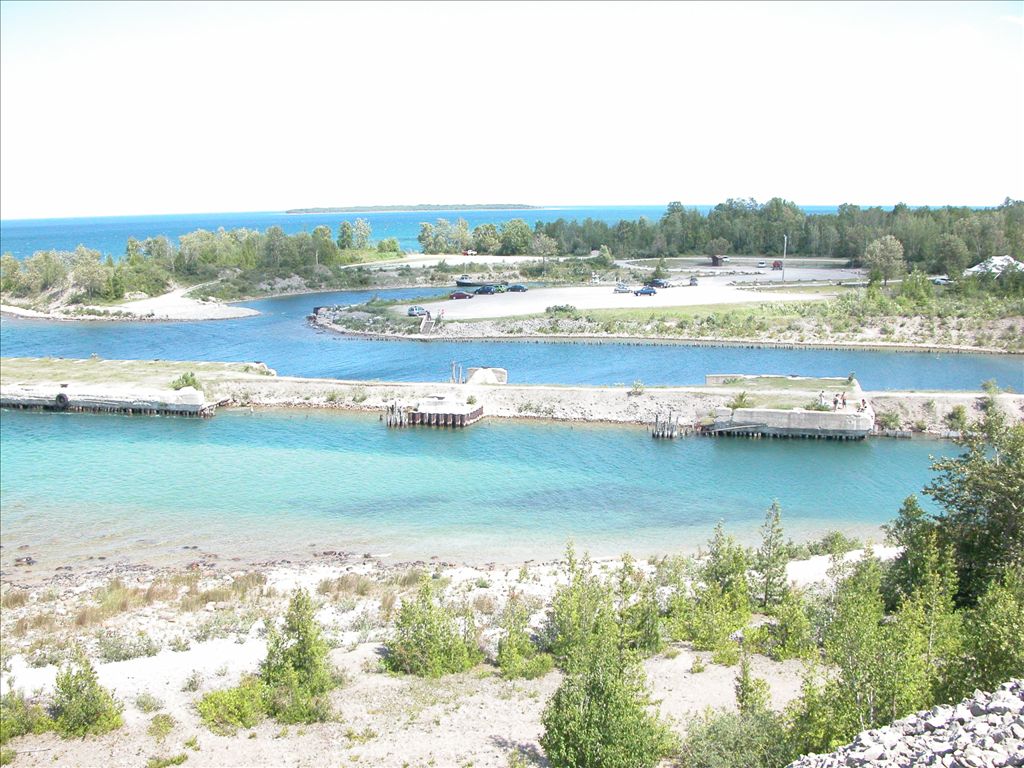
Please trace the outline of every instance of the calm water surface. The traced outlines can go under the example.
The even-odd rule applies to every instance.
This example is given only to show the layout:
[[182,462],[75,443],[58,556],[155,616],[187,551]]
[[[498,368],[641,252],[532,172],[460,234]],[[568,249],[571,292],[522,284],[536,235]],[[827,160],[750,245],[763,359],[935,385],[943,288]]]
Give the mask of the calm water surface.
[[688,550],[704,541],[719,518],[743,540],[754,541],[766,507],[776,498],[783,504],[787,533],[797,539],[835,528],[854,533],[874,532],[895,514],[902,499],[929,480],[929,455],[955,453],[954,444],[932,441],[869,440],[857,443],[707,439],[652,441],[642,428],[489,421],[463,431],[386,430],[374,416],[314,412],[222,412],[210,420],[12,412],[0,413],[0,469],[6,566],[25,543],[44,568],[80,562],[89,555],[156,561],[182,556],[182,546],[194,544],[227,558],[307,556],[314,548],[376,553],[399,558],[447,557],[506,562],[557,555],[569,537],[600,555]]
[[1017,356],[972,355],[900,352],[757,349],[671,345],[585,344],[502,342],[395,342],[352,339],[310,328],[305,319],[314,305],[360,303],[374,295],[411,300],[438,293],[435,288],[361,292],[338,292],[276,298],[246,303],[263,314],[252,318],[192,323],[66,323],[0,318],[0,353],[5,356],[52,356],[82,358],[95,354],[108,359],[147,359],[263,361],[283,375],[405,381],[446,381],[452,359],[467,366],[486,365],[508,368],[512,383],[554,383],[592,385],[624,384],[639,379],[650,385],[702,385],[706,373],[771,373],[813,376],[844,376],[853,371],[866,389],[975,389],[988,378],[1020,391],[1024,388],[1024,358]]

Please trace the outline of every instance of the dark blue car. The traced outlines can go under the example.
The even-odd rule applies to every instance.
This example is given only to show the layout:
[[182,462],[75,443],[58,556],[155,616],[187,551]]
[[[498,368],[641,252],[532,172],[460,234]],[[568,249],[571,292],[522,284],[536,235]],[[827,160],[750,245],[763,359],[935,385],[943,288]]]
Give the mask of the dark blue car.
[[508,287],[508,292],[525,292],[529,289],[525,285],[519,284],[513,284]]
[[634,292],[635,296],[647,296],[654,295],[657,293],[656,289],[650,286],[646,286]]
[[476,289],[474,293],[478,295],[492,295],[496,293],[496,288],[492,285],[485,285]]

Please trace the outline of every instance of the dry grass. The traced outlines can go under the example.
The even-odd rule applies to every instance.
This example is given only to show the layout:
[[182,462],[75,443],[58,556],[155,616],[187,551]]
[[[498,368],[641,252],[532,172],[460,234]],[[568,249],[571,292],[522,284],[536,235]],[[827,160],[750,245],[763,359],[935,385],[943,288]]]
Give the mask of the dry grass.
[[404,589],[416,586],[424,576],[424,571],[416,568],[410,568],[390,578],[389,581]]
[[54,616],[48,613],[43,613],[20,618],[14,625],[11,632],[17,637],[22,637],[32,630],[42,630],[48,632],[53,630],[57,627],[57,622]]
[[10,609],[19,607],[25,605],[28,600],[29,594],[28,590],[20,589],[10,589],[3,594],[0,604],[3,608]]
[[342,595],[349,595],[368,596],[377,590],[378,583],[370,577],[359,574],[347,573],[337,578],[321,580],[316,591],[322,595],[334,597]]
[[223,585],[200,591],[198,579],[191,580],[188,591],[181,597],[180,606],[182,611],[194,611],[204,607],[208,603],[223,603],[244,599],[251,591],[260,589],[267,581],[266,576],[258,572],[251,572],[235,578],[230,585]]
[[472,605],[474,610],[484,615],[493,615],[497,609],[497,604],[495,600],[491,595],[485,594],[479,594],[473,598]]
[[385,621],[389,621],[394,611],[397,595],[392,589],[386,589],[381,596],[381,602],[380,615]]

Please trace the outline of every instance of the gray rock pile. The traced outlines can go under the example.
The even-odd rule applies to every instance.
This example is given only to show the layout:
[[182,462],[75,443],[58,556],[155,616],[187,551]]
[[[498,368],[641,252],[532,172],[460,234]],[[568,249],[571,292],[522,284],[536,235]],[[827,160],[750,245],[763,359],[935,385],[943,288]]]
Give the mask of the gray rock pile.
[[885,768],[928,766],[942,766],[946,768],[1001,768],[1005,766],[1024,766],[1024,680],[1017,679],[1004,684],[992,694],[976,691],[974,696],[956,705],[937,706],[894,722],[891,726],[863,732],[850,744],[830,754],[806,756],[792,763],[788,768],[841,768],[859,766]]

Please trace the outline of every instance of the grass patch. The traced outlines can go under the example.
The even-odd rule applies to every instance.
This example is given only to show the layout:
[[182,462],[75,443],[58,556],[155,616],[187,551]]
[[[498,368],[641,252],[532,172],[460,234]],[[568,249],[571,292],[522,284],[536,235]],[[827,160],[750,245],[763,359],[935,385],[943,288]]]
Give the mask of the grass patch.
[[179,753],[179,754],[167,757],[160,757],[154,756],[147,759],[146,768],[169,768],[169,766],[175,766],[180,765],[187,761],[188,757],[187,753]]
[[159,742],[163,742],[175,727],[176,723],[175,719],[170,714],[162,713],[154,716],[151,720],[147,730],[148,734]]
[[147,692],[143,692],[136,697],[134,703],[137,709],[142,712],[147,714],[161,710],[164,706],[164,702],[154,695]]

